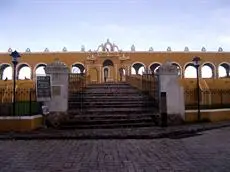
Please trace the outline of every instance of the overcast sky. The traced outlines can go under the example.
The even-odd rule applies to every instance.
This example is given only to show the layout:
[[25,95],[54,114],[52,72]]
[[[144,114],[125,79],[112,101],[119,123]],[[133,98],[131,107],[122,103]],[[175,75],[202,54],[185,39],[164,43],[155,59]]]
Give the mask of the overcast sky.
[[87,51],[90,49],[95,50],[102,43],[106,42],[107,37],[113,43],[117,44],[120,49],[126,50],[130,50],[131,45],[134,44],[137,50],[148,50],[151,45],[156,50],[166,50],[169,45],[174,50],[179,50],[183,51],[185,46],[188,46],[190,50],[200,51],[203,45],[208,50],[215,51],[221,46],[226,51],[230,51],[230,0],[0,0],[0,20],[1,24],[0,31],[0,52],[7,51],[9,47],[22,51],[29,47],[33,51],[43,51],[47,47],[52,51],[61,51],[64,46],[69,50],[80,50],[81,45],[85,45]]

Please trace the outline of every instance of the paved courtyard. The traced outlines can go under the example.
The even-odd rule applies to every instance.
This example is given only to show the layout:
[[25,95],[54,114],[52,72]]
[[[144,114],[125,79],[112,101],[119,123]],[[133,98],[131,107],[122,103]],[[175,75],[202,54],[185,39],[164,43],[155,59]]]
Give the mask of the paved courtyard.
[[133,172],[175,171],[185,172],[183,171],[218,172],[226,172],[230,171],[230,127],[220,129],[207,131],[198,136],[180,139],[164,139],[142,140],[36,140],[24,141],[20,140],[16,141],[0,141],[0,172],[75,172],[77,171],[86,172],[90,171],[95,172],[124,172],[128,171]]

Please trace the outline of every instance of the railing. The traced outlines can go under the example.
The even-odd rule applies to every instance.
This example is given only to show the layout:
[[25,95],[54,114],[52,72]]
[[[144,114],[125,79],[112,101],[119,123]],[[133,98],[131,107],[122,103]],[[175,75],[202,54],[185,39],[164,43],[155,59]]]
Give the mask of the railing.
[[[16,116],[25,116],[41,114],[41,103],[37,102],[36,97],[36,90],[33,88],[34,89],[17,88],[16,91],[15,113]],[[7,89],[4,88],[0,89],[0,116],[13,116],[13,89]]]
[[156,105],[159,100],[159,84],[157,75],[149,74],[145,74],[141,75],[136,75],[126,76],[126,82],[130,84],[132,86],[136,88],[145,94],[149,95],[153,100],[154,98],[154,103],[155,101]]
[[[200,105],[201,109],[213,109],[226,108],[230,108],[230,89],[228,90],[210,89],[208,90],[200,90]],[[195,89],[191,89],[189,90],[185,90],[184,94],[185,96],[185,108],[188,109],[196,109],[197,107],[197,90]]]
[[70,74],[69,75],[69,92],[80,92],[84,90],[86,86],[87,77],[86,79],[85,75],[81,74],[78,74],[72,73]]

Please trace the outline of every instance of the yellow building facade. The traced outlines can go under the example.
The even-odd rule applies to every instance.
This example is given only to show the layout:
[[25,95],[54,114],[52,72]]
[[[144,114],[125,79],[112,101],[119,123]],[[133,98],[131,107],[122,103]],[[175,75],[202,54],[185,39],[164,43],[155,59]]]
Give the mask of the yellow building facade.
[[[185,72],[188,66],[193,66],[192,58],[198,55],[201,59],[200,75],[202,73],[201,69],[205,66],[210,67],[212,74],[212,78],[220,78],[218,67],[222,66],[226,72],[226,76],[229,76],[230,66],[230,52],[224,52],[222,48],[215,52],[207,52],[204,47],[200,52],[189,51],[188,48],[180,52],[171,51],[170,47],[165,51],[155,51],[151,48],[147,51],[135,51],[135,47],[133,45],[130,51],[123,51],[116,45],[107,40],[105,43],[99,45],[95,51],[85,51],[84,47],[79,52],[69,52],[64,48],[62,52],[49,52],[47,48],[44,52],[30,52],[29,48],[25,52],[21,52],[21,57],[17,66],[17,76],[23,67],[29,67],[31,71],[31,77],[28,79],[35,79],[37,69],[50,63],[57,59],[65,63],[69,68],[71,72],[74,67],[78,68],[78,72],[85,73],[89,77],[92,82],[100,83],[105,81],[110,81],[114,82],[124,80],[124,75],[131,74],[140,74],[145,68],[154,71],[163,63],[169,60],[178,67],[178,73],[182,79],[185,77]],[[1,80],[4,71],[7,67],[12,66],[9,54],[11,50],[9,52],[0,54],[0,62],[1,68],[0,67]]]

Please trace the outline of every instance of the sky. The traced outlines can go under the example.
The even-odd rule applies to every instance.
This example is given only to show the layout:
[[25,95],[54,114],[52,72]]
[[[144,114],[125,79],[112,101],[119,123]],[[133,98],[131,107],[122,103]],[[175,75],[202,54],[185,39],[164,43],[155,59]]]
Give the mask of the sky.
[[0,0],[0,20],[1,24],[0,31],[0,52],[5,52],[10,48],[15,49],[22,52],[29,48],[33,51],[44,51],[45,47],[52,51],[60,51],[66,46],[68,51],[79,51],[82,45],[86,46],[86,50],[96,50],[99,45],[108,39],[113,43],[117,44],[120,49],[129,51],[132,44],[134,44],[137,51],[144,51],[152,47],[157,51],[165,51],[169,45],[174,51],[183,51],[185,46],[188,46],[191,51],[200,51],[203,46],[209,51],[217,51],[219,47],[223,47],[224,51],[230,51],[230,0],[130,0]]

